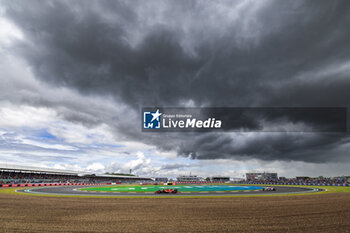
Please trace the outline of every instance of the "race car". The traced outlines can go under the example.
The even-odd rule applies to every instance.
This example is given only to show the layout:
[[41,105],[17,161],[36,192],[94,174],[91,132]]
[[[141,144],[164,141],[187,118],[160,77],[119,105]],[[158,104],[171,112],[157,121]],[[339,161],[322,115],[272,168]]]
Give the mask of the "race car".
[[157,194],[174,194],[178,193],[178,190],[176,189],[160,189],[162,190],[158,190],[154,193]]
[[277,190],[273,187],[265,187],[264,186],[263,191],[275,191]]

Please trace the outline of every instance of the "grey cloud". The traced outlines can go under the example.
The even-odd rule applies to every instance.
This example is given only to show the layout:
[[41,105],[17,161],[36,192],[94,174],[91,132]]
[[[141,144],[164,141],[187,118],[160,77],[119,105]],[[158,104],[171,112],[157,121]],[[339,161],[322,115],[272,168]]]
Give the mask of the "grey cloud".
[[195,167],[195,165],[191,164],[182,164],[177,163],[173,164],[167,164],[162,166],[161,169],[162,170],[168,170],[181,169],[191,167]]
[[[90,125],[106,123],[127,138],[158,146],[162,150],[176,150],[181,156],[189,156],[194,159],[238,158],[243,159],[256,158],[266,160],[291,160],[320,162],[347,159],[347,154],[338,150],[348,139],[348,134],[295,134],[255,135],[254,140],[248,134],[242,139],[244,146],[236,144],[230,134],[142,134],[138,125],[139,108],[143,106],[181,106],[190,101],[196,106],[222,107],[227,106],[255,106],[272,107],[281,106],[316,107],[348,106],[350,82],[345,73],[327,76],[326,67],[350,61],[350,33],[347,29],[350,19],[348,1],[261,1],[244,6],[243,10],[237,10],[237,2],[220,1],[240,17],[221,15],[215,3],[199,1],[141,1],[135,2],[113,1],[92,1],[89,6],[82,1],[55,1],[51,2],[33,1],[13,1],[4,3],[7,17],[23,31],[26,40],[17,42],[12,49],[17,55],[24,57],[31,66],[37,78],[56,87],[68,87],[87,96],[112,97],[117,104],[130,106],[129,119],[115,118],[80,107],[64,109],[60,106],[62,117],[73,122],[80,122]],[[326,74],[322,81],[311,75],[318,72]],[[207,18],[210,10],[216,22],[212,22]],[[257,123],[253,120],[248,124],[255,128]],[[338,153],[332,157],[328,153]]]
[[201,135],[197,137],[192,141],[188,141],[180,146],[179,153],[194,159],[234,158],[243,160],[247,160],[254,158],[271,161],[277,159],[289,161],[301,161],[317,163],[321,162],[334,161],[345,159],[349,160],[347,151],[337,149],[340,145],[348,143],[348,139],[342,139],[343,135],[335,134],[293,133],[253,133],[248,134],[242,133],[235,133],[231,134],[213,134]]

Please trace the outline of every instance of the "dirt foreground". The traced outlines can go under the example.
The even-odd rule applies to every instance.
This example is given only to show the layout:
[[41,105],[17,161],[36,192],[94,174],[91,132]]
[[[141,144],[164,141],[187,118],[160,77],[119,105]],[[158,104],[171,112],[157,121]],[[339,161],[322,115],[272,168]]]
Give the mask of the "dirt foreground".
[[40,197],[20,195],[0,194],[0,232],[350,232],[350,193],[345,193],[302,196],[274,197],[227,198],[173,199],[119,199]]

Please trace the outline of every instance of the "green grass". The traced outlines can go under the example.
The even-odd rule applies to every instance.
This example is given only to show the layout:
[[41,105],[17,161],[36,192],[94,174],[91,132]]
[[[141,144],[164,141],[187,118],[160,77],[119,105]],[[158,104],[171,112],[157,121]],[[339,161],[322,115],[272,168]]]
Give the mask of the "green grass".
[[[325,191],[318,192],[312,193],[278,194],[258,195],[246,195],[224,196],[178,196],[174,195],[158,196],[132,196],[134,197],[126,196],[90,196],[68,195],[56,195],[44,194],[24,193],[16,192],[16,190],[29,188],[28,187],[14,188],[0,188],[0,194],[5,194],[26,195],[30,196],[49,197],[63,197],[86,198],[230,198],[243,197],[247,198],[252,197],[267,197],[290,196],[313,195],[325,194],[338,193],[350,193],[350,187],[332,186],[307,186],[291,185],[287,185],[293,187],[305,187],[312,188],[325,189]],[[268,185],[271,186],[287,186],[285,185]],[[128,187],[134,186],[136,185],[122,185]]]
[[[296,187],[303,187],[312,188],[323,189],[326,191],[323,191],[315,193],[316,194],[333,193],[339,193],[350,192],[350,186],[315,186],[297,185],[267,185],[257,184],[253,186],[273,186]],[[235,184],[238,185],[247,185],[245,184]],[[299,194],[302,195],[304,194]]]

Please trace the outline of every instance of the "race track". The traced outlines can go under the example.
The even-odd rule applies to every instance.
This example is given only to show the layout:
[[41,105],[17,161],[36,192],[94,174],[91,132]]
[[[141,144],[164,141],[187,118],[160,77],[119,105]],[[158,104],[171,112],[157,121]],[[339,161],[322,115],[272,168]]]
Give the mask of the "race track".
[[[87,191],[79,190],[82,186],[60,186],[56,187],[46,187],[30,188],[20,189],[16,192],[35,194],[55,195],[80,196],[100,196],[111,197],[109,196],[118,197],[152,197],[167,196],[171,197],[176,196],[206,196],[210,197],[215,196],[231,196],[254,195],[265,195],[288,194],[295,194],[317,192],[322,190],[310,188],[302,187],[293,187],[279,186],[275,187],[277,191],[270,191],[268,192],[260,190],[238,191],[230,191],[222,192],[218,191],[208,192],[183,192],[175,194],[154,194],[153,192],[149,193],[127,192],[113,192],[91,191]],[[83,186],[86,187],[95,187],[93,186]]]

